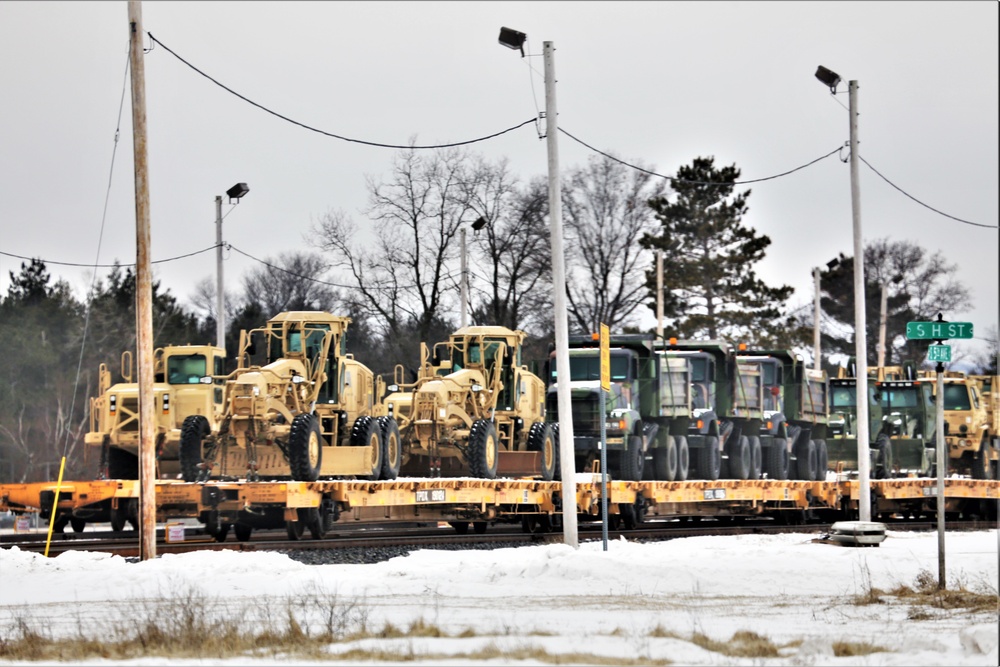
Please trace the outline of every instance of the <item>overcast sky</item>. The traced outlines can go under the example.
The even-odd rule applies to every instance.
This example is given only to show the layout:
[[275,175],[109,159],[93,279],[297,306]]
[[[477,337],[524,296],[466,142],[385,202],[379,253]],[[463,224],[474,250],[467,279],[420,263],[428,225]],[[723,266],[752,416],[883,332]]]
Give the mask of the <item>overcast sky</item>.
[[[944,313],[946,319],[972,321],[980,338],[998,318],[998,3],[992,2],[146,2],[142,5],[144,29],[197,68],[259,104],[304,124],[345,137],[390,144],[458,142],[492,134],[532,119],[544,105],[542,42],[554,41],[560,127],[596,148],[646,163],[668,176],[698,156],[714,156],[718,165],[737,164],[744,180],[769,177],[798,167],[843,146],[849,138],[847,80],[858,80],[860,155],[906,193],[943,213],[993,229],[964,224],[924,208],[860,165],[861,215],[864,239],[909,239],[959,265],[958,278],[972,291],[974,310]],[[126,2],[16,2],[0,1],[0,166],[0,252],[48,260],[51,273],[68,280],[82,296],[93,272],[54,263],[135,262],[135,222],[130,100],[127,86],[128,26]],[[360,221],[367,202],[364,176],[387,177],[395,151],[329,138],[272,116],[216,86],[158,45],[145,58],[153,260],[166,259],[205,249],[215,244],[215,198],[237,182],[247,182],[251,191],[233,211],[225,204],[224,240],[258,259],[308,247],[304,238],[315,220],[340,208]],[[853,249],[849,165],[834,156],[793,174],[753,185],[745,223],[774,241],[758,270],[765,282],[795,286],[791,305],[812,308],[811,269]],[[491,159],[506,158],[523,179],[546,174],[546,146],[531,124],[471,148]],[[199,279],[215,277],[215,251],[155,266],[155,277],[186,303]],[[559,152],[563,169],[584,165],[593,152],[561,134]],[[501,25],[528,33],[527,59],[497,43]],[[233,250],[226,261],[226,285],[233,289],[255,263]],[[813,76],[820,63],[844,79],[836,98]],[[0,293],[22,260],[0,254]],[[117,153],[114,138],[124,91]]]

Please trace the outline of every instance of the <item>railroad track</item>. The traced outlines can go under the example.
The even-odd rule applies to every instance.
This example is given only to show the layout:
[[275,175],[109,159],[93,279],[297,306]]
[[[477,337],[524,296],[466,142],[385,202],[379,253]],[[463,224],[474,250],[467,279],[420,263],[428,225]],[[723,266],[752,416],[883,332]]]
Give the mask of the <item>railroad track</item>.
[[[292,551],[396,548],[400,547],[425,548],[481,548],[485,545],[511,546],[562,542],[562,532],[525,533],[518,524],[494,524],[486,533],[458,534],[451,527],[421,526],[388,529],[355,527],[333,531],[323,539],[289,540],[285,532],[278,530],[258,530],[246,541],[229,540],[218,542],[198,528],[186,528],[184,541],[166,542],[162,529],[158,530],[156,550],[158,554],[211,550],[264,551]],[[704,520],[696,522],[652,521],[632,530],[609,530],[609,540],[617,540],[622,536],[631,541],[663,541],[682,537],[751,534],[805,533],[821,535],[829,531],[830,524],[783,525],[770,521],[731,521]],[[139,537],[137,532],[87,531],[54,535],[49,548],[49,556],[55,556],[67,551],[100,551],[126,557],[140,557]],[[46,536],[43,532],[29,535],[0,535],[0,548],[16,547],[25,551],[44,553]],[[914,521],[885,521],[887,530],[927,532],[937,530],[936,522]],[[974,521],[957,521],[946,524],[947,531],[983,530],[996,528],[992,522]],[[602,540],[601,524],[580,524],[579,541],[584,542]]]

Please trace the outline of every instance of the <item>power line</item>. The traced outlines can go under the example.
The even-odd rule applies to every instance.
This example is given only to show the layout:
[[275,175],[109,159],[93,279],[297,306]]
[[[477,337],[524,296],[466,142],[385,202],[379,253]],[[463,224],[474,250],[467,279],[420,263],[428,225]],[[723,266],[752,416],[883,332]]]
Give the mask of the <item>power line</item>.
[[[28,257],[2,251],[0,251],[0,255],[31,261],[37,260],[49,265],[55,265],[77,267],[100,268],[127,267],[136,267],[135,263],[126,264],[120,263],[111,264],[77,263],[55,261],[37,257]],[[214,244],[206,248],[193,252],[165,259],[151,261],[151,264],[157,264],[170,262],[200,254],[215,249],[219,244]]]
[[936,213],[948,218],[962,223],[979,227],[997,229],[998,225],[991,225],[973,222],[956,217],[943,212],[928,205],[917,199],[892,182],[869,163],[861,156],[858,155],[860,160],[887,183],[901,193],[915,202]]
[[405,145],[389,144],[351,138],[329,132],[307,125],[276,112],[254,101],[235,91],[193,65],[154,37],[151,33],[147,32],[151,40],[165,49],[175,57],[193,70],[225,90],[256,107],[283,120],[303,128],[326,136],[344,141],[377,147],[397,149],[440,149],[468,145],[489,140],[537,121],[534,117],[517,125],[489,135],[470,140],[434,145]]

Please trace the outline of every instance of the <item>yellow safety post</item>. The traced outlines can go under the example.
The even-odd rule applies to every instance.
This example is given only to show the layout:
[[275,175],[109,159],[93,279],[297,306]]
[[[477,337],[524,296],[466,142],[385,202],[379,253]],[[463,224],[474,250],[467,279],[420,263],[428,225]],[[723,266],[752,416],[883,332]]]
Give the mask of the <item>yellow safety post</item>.
[[59,498],[59,494],[63,477],[65,462],[65,456],[61,458],[61,462],[57,485],[55,492],[52,509],[50,515],[50,519],[44,554],[45,557],[48,557],[49,549],[50,544],[57,512]]

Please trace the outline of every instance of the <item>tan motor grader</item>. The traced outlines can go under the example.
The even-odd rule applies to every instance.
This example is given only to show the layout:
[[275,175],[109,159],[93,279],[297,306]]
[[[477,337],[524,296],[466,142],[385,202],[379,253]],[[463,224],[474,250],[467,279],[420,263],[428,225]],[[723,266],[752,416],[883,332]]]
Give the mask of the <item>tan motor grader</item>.
[[411,476],[468,476],[491,479],[501,476],[535,476],[547,481],[558,477],[558,451],[555,425],[545,423],[545,390],[543,381],[521,364],[521,349],[526,333],[497,326],[472,326],[459,329],[447,341],[435,345],[430,355],[425,344],[421,343],[421,361],[416,381],[404,384],[402,366],[397,366],[389,393],[378,409],[399,422],[403,452],[402,473]]
[[241,332],[237,369],[226,378],[222,413],[217,427],[200,415],[191,416],[183,423],[179,457],[183,481],[202,481],[210,478],[283,479],[312,482],[322,477],[352,477],[370,480],[393,479],[398,474],[401,458],[398,426],[391,415],[375,416],[376,395],[382,393],[382,380],[374,378],[372,371],[345,352],[345,335],[350,319],[320,311],[293,311],[277,314],[262,328]]

